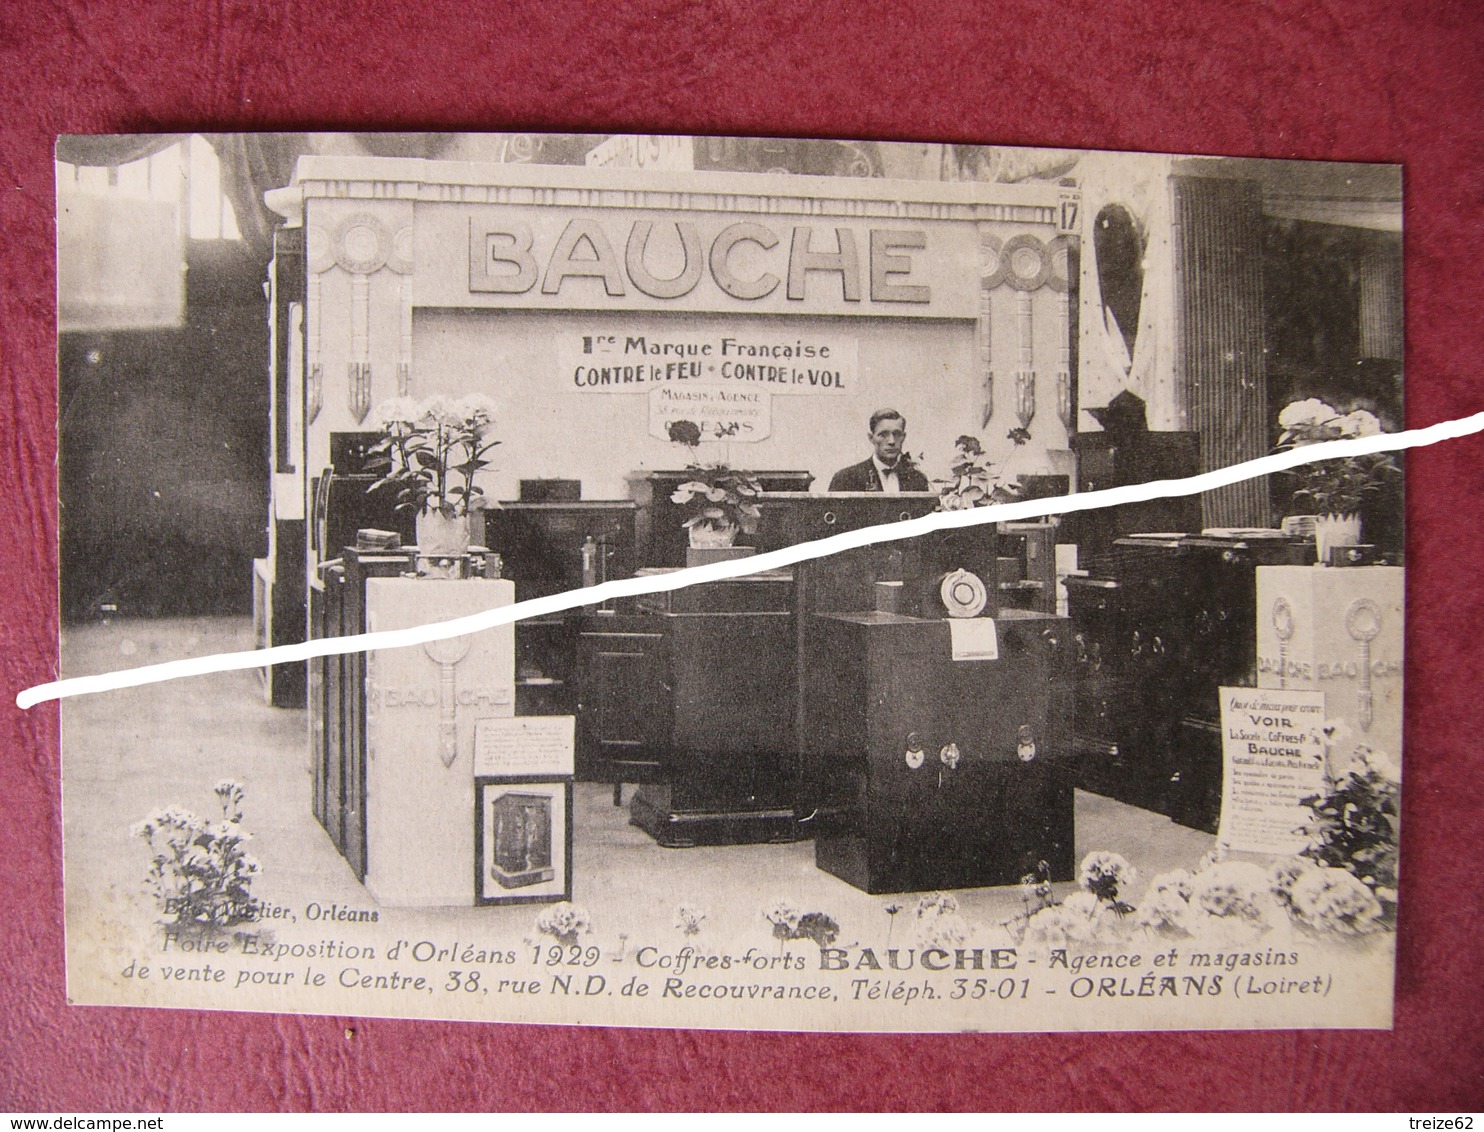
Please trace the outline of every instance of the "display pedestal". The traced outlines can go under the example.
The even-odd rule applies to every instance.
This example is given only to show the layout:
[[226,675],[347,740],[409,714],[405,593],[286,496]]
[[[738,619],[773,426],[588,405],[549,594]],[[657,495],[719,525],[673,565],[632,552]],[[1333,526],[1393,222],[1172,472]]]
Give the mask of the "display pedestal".
[[[507,625],[458,638],[368,653],[366,672],[366,887],[383,906],[474,905],[474,734],[479,718],[514,716],[514,628]],[[369,578],[366,583],[366,626],[369,631],[393,630],[462,617],[515,602],[514,584],[509,581],[476,579],[455,581],[401,578]]]
[[1402,690],[1404,569],[1385,566],[1343,568],[1276,566],[1257,569],[1257,662],[1259,687],[1324,691],[1327,717],[1345,721],[1354,741],[1381,750],[1400,762],[1402,738]]

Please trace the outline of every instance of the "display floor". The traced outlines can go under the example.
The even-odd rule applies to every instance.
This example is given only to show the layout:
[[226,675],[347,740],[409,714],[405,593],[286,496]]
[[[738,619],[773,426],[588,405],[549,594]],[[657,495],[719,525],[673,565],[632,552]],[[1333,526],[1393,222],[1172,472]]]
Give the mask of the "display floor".
[[[146,906],[141,883],[149,860],[144,844],[128,830],[155,809],[174,804],[211,818],[218,816],[212,787],[225,777],[245,787],[243,823],[262,868],[253,895],[303,915],[312,903],[323,909],[376,910],[376,902],[356,880],[312,815],[306,714],[265,705],[256,673],[240,671],[70,699],[63,704],[63,792],[66,900],[72,956],[135,934]],[[575,795],[574,900],[590,912],[595,936],[605,948],[623,948],[628,940],[653,937],[655,923],[672,924],[680,904],[699,908],[706,916],[698,942],[767,941],[769,928],[761,912],[777,900],[830,915],[840,924],[842,942],[881,936],[891,905],[911,906],[916,896],[870,896],[815,868],[812,843],[664,849],[628,823],[628,807],[614,808],[609,784],[579,784]],[[63,674],[71,676],[251,646],[251,626],[246,618],[203,618],[68,626],[63,635]],[[1079,790],[1076,800],[1076,851],[1115,850],[1136,864],[1143,880],[1168,869],[1193,866],[1215,839],[1142,810]],[[516,937],[529,929],[539,908],[523,907],[418,910],[421,922],[462,932]],[[957,892],[964,919],[993,929],[1022,910],[1016,887]]]

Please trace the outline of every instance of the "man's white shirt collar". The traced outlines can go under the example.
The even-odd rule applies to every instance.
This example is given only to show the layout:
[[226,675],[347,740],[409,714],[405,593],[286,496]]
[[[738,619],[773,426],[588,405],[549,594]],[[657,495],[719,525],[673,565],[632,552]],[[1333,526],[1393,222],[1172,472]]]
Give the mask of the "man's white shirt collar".
[[889,467],[882,462],[874,453],[871,458],[878,475],[884,493],[901,493],[899,471],[901,463],[899,458],[897,465]]

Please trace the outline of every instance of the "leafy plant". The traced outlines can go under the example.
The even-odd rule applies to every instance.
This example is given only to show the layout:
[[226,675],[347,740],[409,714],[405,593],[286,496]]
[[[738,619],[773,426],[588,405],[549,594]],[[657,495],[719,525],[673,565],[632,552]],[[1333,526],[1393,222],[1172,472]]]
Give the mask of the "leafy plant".
[[436,396],[420,403],[410,398],[395,398],[380,405],[375,413],[385,435],[371,448],[367,468],[382,475],[368,490],[372,492],[389,487],[397,488],[397,509],[418,513],[438,511],[451,519],[467,515],[483,490],[474,484],[476,474],[489,465],[486,455],[501,442],[487,438],[494,422],[494,403],[479,394],[454,400]]
[[1397,898],[1400,789],[1391,762],[1368,746],[1355,746],[1355,761],[1345,773],[1337,777],[1326,776],[1326,791],[1301,800],[1311,815],[1300,829],[1310,840],[1300,855],[1324,867],[1343,869],[1365,885],[1382,906],[1382,922],[1389,926],[1395,923]]
[[[1286,473],[1298,478],[1301,484],[1293,497],[1296,503],[1304,500],[1319,515],[1358,514],[1364,500],[1398,482],[1401,472],[1389,454],[1380,453],[1337,459],[1315,461]],[[1357,410],[1343,415],[1325,402],[1311,398],[1287,405],[1279,415],[1280,436],[1278,448],[1284,450],[1316,443],[1374,435],[1382,431],[1378,418],[1367,410]]]
[[214,928],[226,927],[257,919],[259,909],[250,892],[252,883],[261,870],[258,861],[242,849],[251,836],[241,828],[243,788],[233,780],[222,780],[214,789],[223,814],[223,821],[210,824],[190,811],[174,805],[155,811],[129,831],[147,843],[153,856],[145,877],[147,889],[158,902],[166,923]]
[[[682,506],[687,517],[681,525],[688,530],[699,527],[711,530],[734,528],[748,534],[756,532],[761,513],[756,501],[762,494],[762,486],[752,473],[732,468],[723,462],[702,464],[697,456],[702,437],[700,426],[688,420],[669,421],[667,429],[670,440],[689,450],[687,469],[692,478],[678,486],[671,496],[672,502]],[[730,435],[730,430],[724,427],[718,431],[721,436]]]
[[[956,440],[954,460],[950,468],[950,479],[937,481],[940,485],[939,509],[943,511],[963,510],[1012,501],[1020,497],[1021,491],[1017,479],[1005,480],[1006,462],[997,473],[993,471],[980,441],[972,435],[962,435]],[[1030,435],[1027,429],[1017,428],[1006,434],[1017,449],[1025,444]]]

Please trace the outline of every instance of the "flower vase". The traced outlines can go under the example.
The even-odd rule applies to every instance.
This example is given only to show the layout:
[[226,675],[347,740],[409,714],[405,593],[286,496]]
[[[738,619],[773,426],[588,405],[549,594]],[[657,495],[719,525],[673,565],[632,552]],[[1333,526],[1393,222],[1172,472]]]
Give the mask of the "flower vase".
[[448,578],[458,577],[464,558],[470,548],[470,532],[468,516],[450,517],[438,510],[419,512],[416,518],[416,535],[420,572],[428,576]]
[[755,547],[733,545],[740,530],[737,524],[727,521],[708,521],[695,523],[689,529],[689,544],[686,554],[686,565],[690,567],[752,555],[757,551]]
[[732,547],[739,532],[737,524],[728,520],[702,520],[689,527],[689,546],[698,549],[711,549]]
[[1361,520],[1358,513],[1341,515],[1331,514],[1314,516],[1314,528],[1317,562],[1328,565],[1330,548],[1361,545]]

